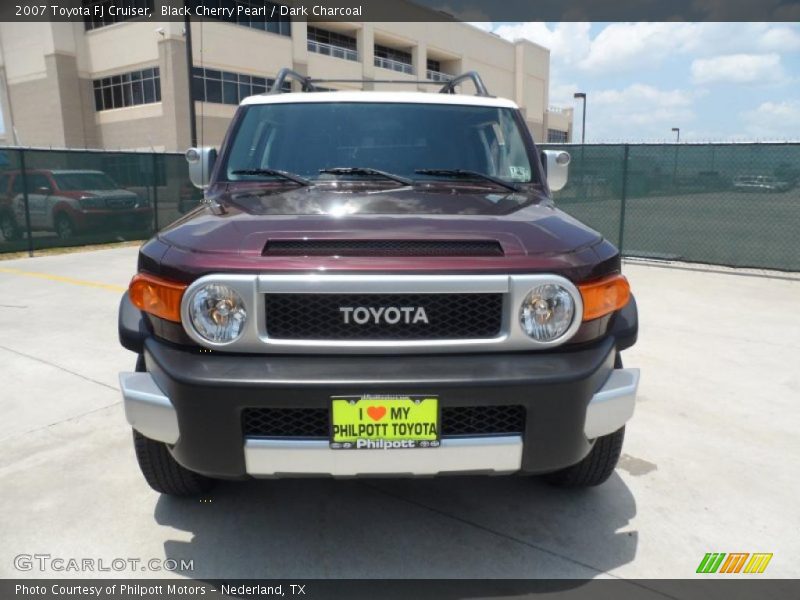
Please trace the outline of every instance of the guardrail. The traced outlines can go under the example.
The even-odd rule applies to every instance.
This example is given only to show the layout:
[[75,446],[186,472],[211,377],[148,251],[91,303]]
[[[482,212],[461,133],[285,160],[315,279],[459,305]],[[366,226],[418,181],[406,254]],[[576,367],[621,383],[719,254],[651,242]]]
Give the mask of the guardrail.
[[449,74],[429,69],[425,72],[428,80],[443,82],[447,82],[453,79],[454,76]]
[[374,66],[409,74],[414,74],[414,68],[412,64],[410,64],[394,60],[375,56],[374,59]]
[[311,52],[357,62],[360,59],[357,51],[339,46],[315,41],[311,40],[307,40],[307,49]]

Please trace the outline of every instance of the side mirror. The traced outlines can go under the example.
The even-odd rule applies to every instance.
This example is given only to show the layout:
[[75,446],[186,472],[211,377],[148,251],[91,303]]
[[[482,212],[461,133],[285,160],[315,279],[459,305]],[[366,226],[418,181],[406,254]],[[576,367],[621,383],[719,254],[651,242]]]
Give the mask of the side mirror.
[[210,147],[200,147],[198,148],[189,148],[186,153],[185,156],[189,166],[189,176],[193,185],[198,188],[203,189],[208,186],[213,168],[217,157],[217,152],[216,148]]
[[551,191],[558,191],[564,188],[568,179],[568,166],[571,160],[569,153],[559,150],[544,150],[542,153],[542,163],[545,169],[548,185]]

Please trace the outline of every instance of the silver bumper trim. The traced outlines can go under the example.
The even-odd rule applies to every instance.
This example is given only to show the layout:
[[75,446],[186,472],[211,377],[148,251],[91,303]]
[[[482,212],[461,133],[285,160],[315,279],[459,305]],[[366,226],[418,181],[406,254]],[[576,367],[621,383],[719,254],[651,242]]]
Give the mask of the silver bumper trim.
[[621,428],[633,416],[639,380],[639,369],[614,369],[600,390],[594,394],[587,408],[586,418],[584,431],[587,438],[592,439],[609,434]]
[[177,443],[179,436],[179,430],[176,410],[170,400],[157,385],[150,374],[145,372],[121,372],[119,376],[120,387],[123,395],[125,413],[128,423],[136,430],[151,439],[172,444]]
[[413,476],[452,473],[511,473],[521,469],[523,443],[521,436],[443,439],[440,447],[424,449],[360,450],[331,450],[327,440],[283,440],[247,438],[244,446],[246,469],[249,475],[260,477],[302,475],[332,475],[336,477],[367,475]]

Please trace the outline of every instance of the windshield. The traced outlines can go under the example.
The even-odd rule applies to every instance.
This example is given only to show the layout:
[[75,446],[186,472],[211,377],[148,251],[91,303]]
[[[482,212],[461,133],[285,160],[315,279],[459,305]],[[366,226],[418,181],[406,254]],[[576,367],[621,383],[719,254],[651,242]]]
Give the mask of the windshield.
[[118,187],[105,173],[89,172],[76,172],[74,173],[68,173],[52,174],[60,190],[65,191],[100,190],[109,190],[118,189]]
[[[264,169],[283,170],[312,180],[333,179],[340,175],[320,173],[322,169],[349,167],[375,169],[417,180],[444,179],[442,175],[416,173],[418,169],[471,170],[515,183],[538,182],[530,161],[512,109],[492,107],[430,104],[384,103],[309,102],[299,103],[252,105],[248,107],[238,127],[224,173],[228,181],[270,179],[270,175],[233,173],[237,171]],[[361,172],[356,178],[376,178]],[[345,177],[355,179],[356,173]]]

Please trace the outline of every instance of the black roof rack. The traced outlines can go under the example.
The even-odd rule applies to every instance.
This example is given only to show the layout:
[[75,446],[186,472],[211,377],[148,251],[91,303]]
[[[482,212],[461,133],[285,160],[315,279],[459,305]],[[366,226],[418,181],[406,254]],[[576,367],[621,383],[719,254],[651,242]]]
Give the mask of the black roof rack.
[[[426,80],[403,80],[381,79],[336,79],[314,78],[308,77],[288,68],[281,68],[268,94],[277,94],[284,93],[283,87],[286,82],[294,80],[300,83],[302,92],[308,92],[321,91],[315,84],[330,83],[373,83],[406,84],[441,85],[442,82],[438,82]],[[476,96],[491,97],[480,75],[475,71],[470,71],[459,75],[448,81],[441,88],[438,93],[454,94],[456,86],[467,80],[472,80],[476,90]]]

